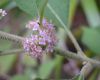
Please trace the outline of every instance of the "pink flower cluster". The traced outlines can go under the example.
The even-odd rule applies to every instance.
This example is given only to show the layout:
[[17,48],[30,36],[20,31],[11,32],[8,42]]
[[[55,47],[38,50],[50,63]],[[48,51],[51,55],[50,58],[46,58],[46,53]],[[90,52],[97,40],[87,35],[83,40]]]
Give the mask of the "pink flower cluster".
[[0,9],[0,16],[2,17],[6,15],[7,15],[6,11],[2,9]]
[[40,24],[39,19],[31,21],[25,26],[28,28],[32,30],[33,30],[33,35],[32,33],[31,37],[25,39],[23,43],[23,48],[24,46],[25,51],[29,52],[30,55],[36,58],[41,57],[43,53],[53,52],[54,46],[56,45],[57,41],[57,37],[56,37],[54,25],[51,23],[50,23],[45,19],[42,20],[42,26],[40,26]]

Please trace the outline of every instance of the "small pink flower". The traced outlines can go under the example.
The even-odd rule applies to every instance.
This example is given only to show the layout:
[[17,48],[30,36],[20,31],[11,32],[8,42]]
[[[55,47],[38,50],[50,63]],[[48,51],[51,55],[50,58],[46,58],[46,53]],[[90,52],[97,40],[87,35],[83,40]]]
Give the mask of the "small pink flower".
[[2,9],[0,9],[0,16],[2,16],[2,17],[6,15],[7,15],[6,11]]
[[34,31],[39,29],[39,24],[38,23],[34,21],[30,21],[26,26],[28,28],[33,30]]
[[36,33],[31,35],[31,37],[27,38],[23,41],[23,46],[25,50],[25,51],[29,52],[29,55],[35,57],[36,58],[41,57],[43,53],[53,52],[54,46],[56,45],[57,41],[57,37],[56,37],[54,25],[50,23],[45,19],[43,19],[42,24],[42,29],[39,24],[39,20],[35,20],[31,21],[27,24],[27,28],[32,29],[34,31],[38,31]]

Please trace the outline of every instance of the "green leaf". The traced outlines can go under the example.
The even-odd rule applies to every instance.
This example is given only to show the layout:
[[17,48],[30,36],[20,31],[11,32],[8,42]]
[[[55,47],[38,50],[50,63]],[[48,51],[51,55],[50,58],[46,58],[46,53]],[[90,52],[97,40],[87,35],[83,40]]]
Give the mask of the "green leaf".
[[29,77],[30,76],[24,75],[17,75],[13,77],[12,76],[11,80],[30,80]]
[[29,14],[33,17],[37,16],[38,15],[36,5],[36,0],[27,0],[29,1],[23,0],[15,0],[16,3],[19,8]]
[[98,69],[96,68],[91,74],[91,75],[88,80],[96,80],[97,78],[98,73],[99,75],[100,69]]
[[16,56],[14,55],[8,55],[4,56],[0,56],[0,73],[6,73],[11,67],[14,61]]
[[71,0],[62,0],[64,1],[60,0],[49,0],[48,5],[47,3],[47,7],[45,11],[45,16],[49,19],[51,19],[54,24],[55,22],[55,25],[59,27],[59,26],[62,27],[64,25],[68,26],[67,25],[69,13],[69,3],[70,5],[69,1]]
[[78,76],[74,76],[76,77],[71,80],[85,80],[84,77],[85,76],[80,75],[76,75]]
[[[70,5],[69,1],[71,0],[62,0],[64,1],[60,0],[49,0],[48,4],[45,11],[45,15],[47,18],[52,20],[53,22],[53,24],[54,22],[56,26],[65,26],[63,25],[67,26],[68,19],[69,9],[69,3]],[[17,5],[19,8],[33,16],[34,16],[34,14],[35,12],[37,16],[38,15],[36,5],[36,1],[38,4],[37,3],[38,10],[43,8],[40,8],[44,6],[43,5],[42,3],[46,1],[44,0],[43,1],[37,0],[27,0],[29,1],[23,0],[15,0],[17,4]],[[43,6],[40,5],[41,3],[42,5]]]
[[40,27],[42,23],[42,21],[44,14],[45,9],[48,2],[48,0],[37,0],[36,2],[38,10],[39,10],[40,22]]
[[82,41],[86,46],[94,52],[96,53],[94,54],[99,54],[100,52],[100,32],[98,30],[90,28],[83,28],[83,32]]
[[80,75],[77,80],[85,80],[84,77],[85,76]]
[[10,2],[10,0],[0,0],[0,8],[2,7],[6,7],[4,6]]
[[74,0],[70,0],[70,4],[69,15],[69,23],[70,27],[73,20],[75,13],[77,7],[78,1]]
[[35,59],[34,59],[27,55],[23,55],[24,58],[23,63],[24,64],[28,66],[35,66],[37,64]]
[[44,79],[46,79],[50,74],[55,66],[55,60],[50,60],[45,62],[40,66],[39,70],[38,74],[39,72],[39,78]]
[[56,61],[55,74],[55,78],[56,80],[60,80],[61,78],[62,65],[63,63],[64,57],[60,56],[61,55],[56,55]]
[[100,16],[98,8],[96,4],[96,1],[94,0],[80,0],[82,1],[82,5],[86,15],[88,22],[91,27],[98,27],[100,24]]
[[11,43],[11,42],[4,40],[0,40],[0,51],[2,51],[10,48],[12,44]]
[[[16,55],[7,55],[5,56],[0,56],[0,73],[5,73],[10,69],[12,65],[14,60],[15,60]],[[12,44],[12,42],[5,40],[1,40],[0,38],[0,50],[1,52],[7,50],[9,50],[11,48]],[[10,31],[9,28],[4,28],[4,30],[2,31],[9,32]]]

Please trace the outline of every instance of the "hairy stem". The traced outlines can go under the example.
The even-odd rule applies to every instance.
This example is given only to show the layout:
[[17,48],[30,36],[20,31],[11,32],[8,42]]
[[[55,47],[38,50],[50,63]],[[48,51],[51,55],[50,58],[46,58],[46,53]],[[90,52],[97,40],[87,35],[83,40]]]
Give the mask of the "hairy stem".
[[81,56],[79,54],[69,51],[68,50],[64,51],[58,49],[56,50],[57,52],[56,53],[60,55],[66,57],[64,58],[69,58],[67,57],[72,58],[79,61],[85,62],[89,62],[93,65],[91,66],[96,66],[100,67],[100,61],[94,60],[96,59],[91,59],[87,57]]
[[[63,51],[60,49],[56,49],[56,53],[65,57],[68,58],[68,57],[71,58],[84,62],[85,60],[85,62],[89,62],[90,63],[94,65],[92,66],[96,66],[100,67],[100,61],[99,61],[92,59],[91,59],[87,57],[82,56],[76,53],[66,50],[67,51]],[[17,42],[21,43],[22,42],[24,38],[22,37],[21,37],[7,33],[0,31],[0,38],[3,39]],[[7,55],[19,52],[23,52],[25,50],[21,49],[23,50],[19,49],[18,50],[6,51],[3,52],[3,51],[0,52],[0,56],[5,55]]]
[[80,75],[83,75],[85,78],[93,68],[92,64],[88,62],[82,67],[82,68],[80,72]]
[[[98,66],[96,67],[100,67],[100,61],[98,61],[94,59],[87,58],[81,57],[77,54],[73,52],[69,51],[68,50],[64,51],[57,49],[56,50],[55,48],[56,54],[66,57],[64,58],[68,58],[68,57],[82,62],[90,62],[88,63],[95,67]],[[13,54],[17,53],[21,53],[25,51],[22,49],[16,49],[14,50],[6,51],[2,51],[0,52],[0,56]]]
[[16,35],[11,34],[1,31],[0,32],[0,39],[8,40],[11,41],[15,42],[19,42],[19,43],[23,41],[21,40],[25,39],[21,37]]

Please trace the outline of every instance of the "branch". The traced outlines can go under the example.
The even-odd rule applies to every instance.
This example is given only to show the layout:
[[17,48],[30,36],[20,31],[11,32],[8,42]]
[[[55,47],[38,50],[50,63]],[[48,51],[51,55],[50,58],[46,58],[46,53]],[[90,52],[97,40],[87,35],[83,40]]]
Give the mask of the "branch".
[[69,58],[67,57],[72,58],[76,60],[84,62],[88,62],[92,64],[92,66],[96,66],[100,67],[100,61],[94,60],[96,59],[91,59],[87,57],[81,56],[79,54],[66,50],[67,51],[62,51],[58,49],[56,49],[56,54],[58,54],[65,57],[65,58]]
[[[81,57],[77,54],[73,52],[69,51],[65,50],[67,51],[62,51],[58,49],[55,49],[56,54],[58,54],[65,57],[65,58],[69,58],[67,57],[72,58],[76,60],[84,62],[88,62],[91,63],[92,66],[96,66],[100,67],[100,61],[95,60],[93,59]],[[6,51],[2,51],[0,52],[0,56],[8,55],[21,53],[25,51],[22,49],[16,49],[14,50]]]
[[[59,49],[55,49],[57,54],[64,56],[64,57],[69,58],[67,57],[72,58],[83,62],[86,61],[84,62],[88,62],[92,64],[94,65],[92,66],[96,66],[100,67],[100,61],[99,61],[92,59],[89,58],[78,54],[67,50],[65,51],[63,51]],[[1,38],[5,39],[10,40],[21,43],[24,38],[22,37],[21,37],[7,33],[0,31],[0,38]],[[5,55],[7,55],[15,53],[22,51],[22,52],[25,50],[18,49],[17,50],[7,51],[2,52],[1,50],[0,55],[0,56]],[[80,51],[80,53],[81,53],[81,52]]]
[[21,43],[24,38],[21,37],[16,35],[11,34],[1,31],[0,32],[0,39],[9,40],[10,41],[17,42]]
[[82,68],[80,72],[80,75],[83,75],[85,78],[93,68],[92,64],[88,62],[82,67]]

